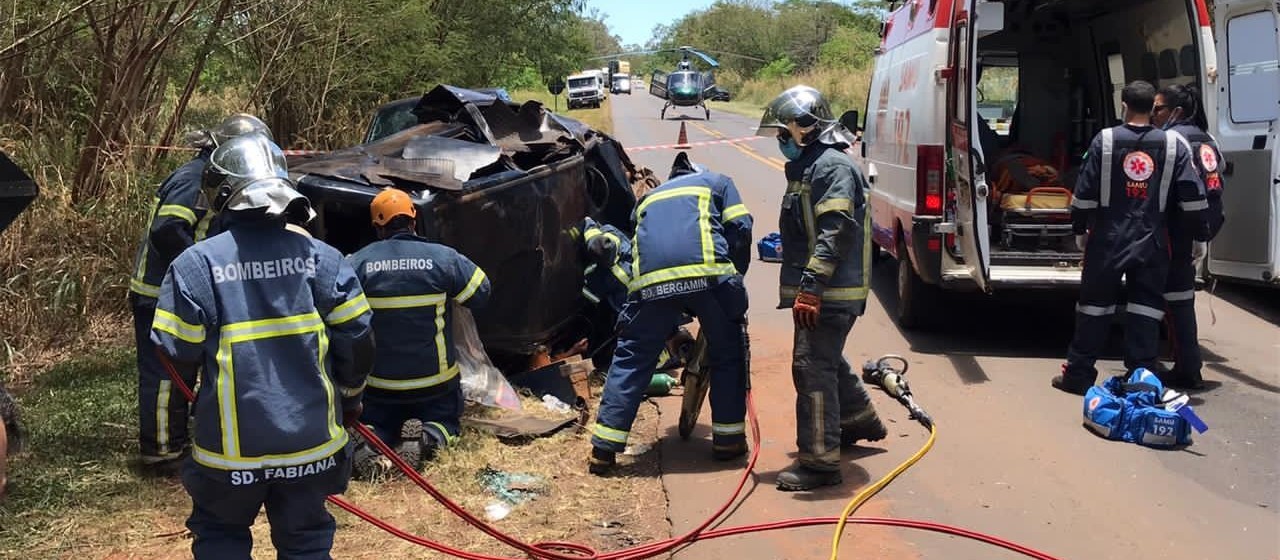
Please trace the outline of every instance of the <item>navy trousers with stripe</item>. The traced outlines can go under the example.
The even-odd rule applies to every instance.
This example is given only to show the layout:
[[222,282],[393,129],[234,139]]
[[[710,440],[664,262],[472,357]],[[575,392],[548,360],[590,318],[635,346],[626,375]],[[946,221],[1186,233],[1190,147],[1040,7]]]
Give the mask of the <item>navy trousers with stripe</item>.
[[1174,236],[1171,243],[1172,257],[1164,293],[1167,304],[1174,348],[1175,370],[1199,377],[1203,363],[1198,340],[1198,332],[1194,304],[1196,270],[1191,259],[1191,240]]
[[[1074,337],[1068,349],[1065,377],[1071,383],[1093,383],[1097,380],[1096,360],[1105,347],[1114,313],[1124,313],[1124,364],[1128,371],[1141,367],[1154,370],[1158,364],[1159,334],[1165,311],[1164,291],[1168,267],[1166,263],[1158,263],[1126,270],[1117,270],[1089,260],[1087,253],[1082,273]],[[1125,297],[1125,304],[1119,303],[1122,293]]]
[[139,446],[143,463],[151,463],[176,458],[181,455],[189,443],[188,433],[188,418],[189,404],[174,384],[160,360],[150,336],[156,305],[156,299],[129,293],[134,322],[139,386],[138,396]]
[[625,305],[618,319],[618,342],[607,378],[591,441],[595,448],[621,453],[625,448],[629,432],[668,338],[679,323],[683,313],[688,312],[698,318],[700,330],[707,335],[710,376],[710,402],[712,410],[713,445],[729,446],[745,441],[745,400],[748,381],[742,327],[747,309],[747,295],[739,275],[722,280],[708,290],[650,301],[642,301],[633,296]]

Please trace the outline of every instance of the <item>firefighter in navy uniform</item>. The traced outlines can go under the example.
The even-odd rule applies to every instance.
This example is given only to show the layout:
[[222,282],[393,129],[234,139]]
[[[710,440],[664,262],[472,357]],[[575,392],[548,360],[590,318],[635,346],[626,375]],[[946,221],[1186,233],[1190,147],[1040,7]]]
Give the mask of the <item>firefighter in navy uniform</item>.
[[584,271],[583,296],[593,303],[603,303],[615,313],[620,312],[627,298],[632,249],[630,240],[622,231],[611,225],[598,223],[587,217],[583,222],[582,235],[588,264]]
[[[1201,358],[1194,305],[1195,281],[1200,260],[1207,254],[1207,243],[1199,240],[1176,218],[1169,223],[1171,254],[1171,262],[1164,293],[1171,325],[1175,362],[1172,370],[1157,372],[1163,383],[1174,387],[1198,389],[1203,386]],[[1207,119],[1197,91],[1193,86],[1171,85],[1157,93],[1152,114],[1153,124],[1181,135],[1188,143],[1192,162],[1205,186],[1208,204],[1208,239],[1215,237],[1225,221],[1221,198],[1224,185],[1221,167],[1224,161],[1214,139],[1207,132]]]
[[211,152],[219,143],[248,132],[270,133],[261,121],[249,115],[238,114],[228,117],[213,130],[202,133],[197,155],[170,175],[157,190],[149,223],[136,255],[129,296],[134,319],[139,385],[139,447],[143,472],[155,475],[176,475],[188,450],[188,404],[172,383],[160,362],[150,338],[160,284],[169,265],[180,253],[209,234],[215,213],[209,210],[202,197],[202,176]]
[[152,339],[180,368],[187,386],[196,386],[195,364],[202,366],[203,378],[196,397],[193,447],[181,474],[194,506],[186,525],[194,535],[192,550],[196,559],[250,558],[252,547],[251,527],[264,504],[279,559],[328,559],[336,523],[324,506],[325,497],[345,490],[350,471],[350,444],[345,426],[358,420],[362,393],[373,359],[369,306],[352,269],[335,248],[287,228],[287,221],[305,222],[313,215],[308,201],[289,183],[282,151],[263,134],[251,133],[226,141],[211,153],[209,165],[224,179],[212,204],[228,230],[186,250],[174,260],[160,287]]
[[788,188],[781,204],[780,227],[783,242],[779,308],[791,308],[795,322],[792,371],[797,394],[796,404],[798,461],[777,476],[779,490],[794,491],[841,483],[840,450],[862,440],[878,441],[887,435],[862,383],[842,353],[856,318],[864,313],[870,278],[870,221],[867,211],[866,180],[842,150],[848,147],[847,130],[833,119],[832,111],[820,92],[807,86],[796,86],[780,94],[765,109],[757,134],[777,137],[782,154],[789,160],[785,167]]
[[[460,435],[464,400],[453,338],[453,303],[477,310],[489,299],[490,283],[483,271],[464,255],[447,246],[430,242],[415,234],[416,208],[408,193],[389,187],[374,197],[370,207],[372,221],[380,239],[349,257],[374,312],[373,327],[377,343],[374,371],[369,378],[362,422],[370,426],[378,437],[394,447],[412,464],[431,459]],[[372,475],[372,450],[361,445],[356,452],[356,470],[362,477]]]
[[713,458],[726,461],[746,454],[745,395],[748,386],[745,330],[748,301],[742,279],[749,265],[752,219],[731,178],[692,164],[683,151],[676,159],[668,181],[645,195],[636,207],[633,220],[636,225],[628,298],[618,320],[618,341],[593,430],[589,472],[603,476],[615,465],[615,454],[625,449],[630,429],[666,341],[686,312],[697,317],[710,346]]
[[[1208,206],[1204,186],[1191,161],[1192,154],[1179,135],[1150,126],[1155,94],[1154,86],[1144,81],[1134,81],[1121,91],[1126,124],[1102,130],[1092,141],[1076,185],[1072,205],[1073,226],[1078,247],[1085,251],[1075,331],[1061,375],[1052,378],[1054,388],[1083,396],[1097,378],[1095,363],[1107,337],[1113,313],[1125,312],[1125,367],[1130,372],[1139,367],[1156,370],[1160,324],[1164,316],[1166,282],[1170,259],[1168,216],[1176,215],[1195,241],[1207,240],[1209,232],[1206,217]],[[1122,290],[1127,297],[1124,306],[1118,305]]]

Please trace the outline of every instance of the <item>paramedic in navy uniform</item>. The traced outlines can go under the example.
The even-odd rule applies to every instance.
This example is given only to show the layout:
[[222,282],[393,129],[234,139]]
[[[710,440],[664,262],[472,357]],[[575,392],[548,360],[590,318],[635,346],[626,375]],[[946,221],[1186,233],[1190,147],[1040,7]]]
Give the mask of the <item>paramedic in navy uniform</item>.
[[[1072,203],[1073,228],[1084,259],[1074,335],[1061,375],[1052,378],[1053,387],[1082,396],[1097,378],[1095,362],[1104,345],[1114,313],[1125,312],[1125,368],[1130,372],[1139,367],[1155,370],[1157,363],[1159,329],[1165,310],[1164,290],[1170,259],[1168,216],[1177,215],[1196,240],[1208,239],[1206,190],[1191,160],[1191,153],[1177,134],[1154,128],[1150,123],[1156,89],[1146,81],[1134,81],[1122,90],[1125,124],[1103,130],[1093,139],[1079,176]],[[1119,301],[1122,290],[1127,297],[1123,306]]]

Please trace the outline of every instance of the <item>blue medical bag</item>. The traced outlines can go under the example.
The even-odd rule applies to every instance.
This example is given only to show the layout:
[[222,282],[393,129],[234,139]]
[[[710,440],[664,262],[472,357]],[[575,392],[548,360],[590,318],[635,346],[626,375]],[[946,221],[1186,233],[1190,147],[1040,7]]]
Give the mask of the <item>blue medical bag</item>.
[[782,240],[780,233],[774,232],[769,234],[759,241],[757,245],[760,260],[767,262],[781,262]]
[[1171,447],[1191,444],[1192,425],[1200,432],[1208,430],[1187,404],[1186,395],[1167,390],[1153,372],[1139,367],[1126,379],[1119,377],[1108,378],[1101,386],[1090,387],[1084,398],[1083,414],[1086,427],[1104,437],[1154,447]]

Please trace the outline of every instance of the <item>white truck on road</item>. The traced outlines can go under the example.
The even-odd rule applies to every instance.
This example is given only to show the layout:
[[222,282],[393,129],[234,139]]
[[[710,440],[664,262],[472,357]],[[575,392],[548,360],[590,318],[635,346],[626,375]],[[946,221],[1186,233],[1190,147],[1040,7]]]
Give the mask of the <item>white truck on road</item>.
[[591,73],[584,73],[572,75],[567,78],[568,105],[569,109],[588,106],[593,107],[599,107],[603,101],[603,80],[596,70]]

